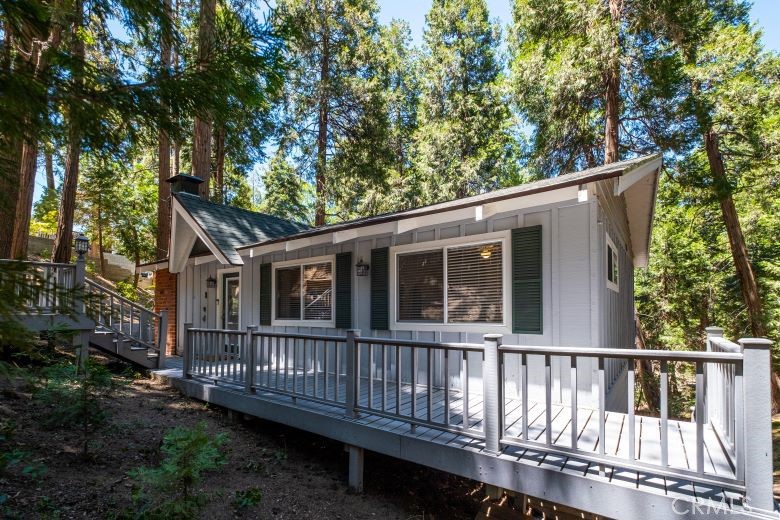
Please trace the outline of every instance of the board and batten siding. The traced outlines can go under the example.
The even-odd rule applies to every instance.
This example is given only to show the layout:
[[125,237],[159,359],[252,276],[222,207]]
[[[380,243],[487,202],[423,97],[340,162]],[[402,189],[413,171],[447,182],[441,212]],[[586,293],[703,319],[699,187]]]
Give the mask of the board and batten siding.
[[[244,259],[245,264],[241,270],[241,328],[260,323],[260,264],[318,257],[351,251],[353,264],[361,260],[370,264],[372,248],[429,243],[435,248],[435,241],[472,236],[476,242],[485,234],[538,225],[542,226],[543,334],[504,334],[503,344],[580,346],[601,345],[604,311],[592,307],[602,305],[604,281],[601,249],[603,229],[597,224],[598,206],[596,200],[580,203],[575,200],[498,214],[477,222],[471,220],[440,224],[397,235],[389,234],[361,237],[343,243],[315,245],[291,251],[278,251]],[[180,308],[177,318],[180,333],[185,322],[197,327],[217,327],[217,289],[206,289],[206,279],[210,276],[218,277],[221,266],[213,261],[200,265],[188,265],[180,274],[178,289]],[[358,277],[352,268],[352,324],[365,336],[449,342],[483,343],[483,332],[457,332],[432,324],[429,330],[372,330],[370,318],[371,276]],[[553,366],[554,381],[553,400],[566,403],[569,398],[569,364],[556,359]],[[595,386],[595,367],[580,359],[578,374],[581,405],[588,402],[590,390]],[[529,359],[529,382],[532,394],[543,395],[544,359],[532,355]],[[333,335],[343,335],[346,330],[329,327],[295,326],[263,326],[262,330]],[[518,387],[519,358],[507,358],[507,393]],[[473,354],[469,361],[471,391],[479,391],[481,384],[481,362]],[[454,363],[448,371],[453,388],[460,386],[458,370]],[[426,356],[420,354],[418,367],[426,371]],[[510,290],[510,281],[506,279],[505,290]],[[402,358],[402,368],[411,364]],[[441,358],[433,361],[440,366]],[[621,264],[621,274],[627,272]]]

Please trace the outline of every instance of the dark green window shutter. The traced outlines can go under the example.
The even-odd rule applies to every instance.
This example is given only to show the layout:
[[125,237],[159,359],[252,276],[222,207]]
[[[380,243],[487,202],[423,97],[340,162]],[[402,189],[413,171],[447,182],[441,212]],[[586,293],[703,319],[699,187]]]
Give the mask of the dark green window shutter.
[[270,263],[260,265],[260,325],[270,326],[272,317],[272,292],[272,267]]
[[347,329],[352,328],[352,252],[344,252],[336,255],[335,282],[335,323],[337,328]]
[[371,277],[371,329],[376,330],[389,330],[389,247],[382,248],[372,249],[370,269]]
[[512,230],[511,244],[512,254],[512,333],[529,334],[543,334],[543,316],[542,257],[542,226],[532,226]]

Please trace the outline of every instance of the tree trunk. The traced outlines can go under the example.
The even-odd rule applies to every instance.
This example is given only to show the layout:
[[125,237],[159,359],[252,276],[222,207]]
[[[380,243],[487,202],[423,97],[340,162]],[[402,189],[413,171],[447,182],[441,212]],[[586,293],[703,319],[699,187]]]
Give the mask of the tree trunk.
[[[171,150],[169,134],[165,128],[161,127],[159,131],[158,162],[158,202],[157,215],[156,260],[168,258],[168,252],[170,233],[171,194],[170,185],[167,181],[170,177],[170,158]],[[168,75],[172,65],[172,47],[170,35],[163,33],[161,39],[161,67],[165,70],[164,74]],[[172,19],[172,11],[171,0],[164,0],[164,9],[167,16]],[[167,112],[167,105],[163,100],[162,107],[163,112]],[[168,123],[163,121],[163,125]]]
[[53,165],[53,154],[48,150],[44,152],[45,164],[46,177],[47,187],[50,191],[55,189],[55,183]]
[[22,155],[23,141],[15,136],[8,135],[0,137],[4,141],[0,143],[2,156],[0,159],[0,258],[14,258],[11,254],[19,186],[19,177],[21,165],[19,161]]
[[[11,248],[16,211],[19,184],[20,160],[22,153],[22,141],[17,134],[0,134],[0,258],[11,258]],[[6,22],[2,24],[4,37],[0,62],[2,73],[9,77],[13,70],[13,57],[12,48],[16,45],[12,24]]]
[[225,148],[226,130],[224,124],[220,124],[215,134],[215,176],[214,191],[218,203],[224,203],[226,194],[225,193],[224,174],[225,152]]
[[102,198],[100,194],[98,194],[97,215],[96,222],[97,228],[98,248],[98,252],[100,267],[100,272],[101,276],[105,277],[105,265],[106,267],[104,252],[103,227],[102,208]]
[[[11,258],[11,245],[13,238],[13,228],[15,219],[22,148],[22,140],[15,133],[0,134],[0,258]],[[2,43],[0,65],[3,74],[9,77],[13,70],[12,48],[15,44],[12,24],[6,22],[2,24],[4,39]]]
[[[659,383],[655,380],[653,368],[651,360],[645,359],[640,359],[635,361],[635,369],[642,393],[647,406],[650,411],[655,411],[659,410],[660,402],[660,394]],[[639,350],[645,350],[646,346],[644,334],[639,316],[635,311],[634,315],[636,335],[635,338],[635,348]]]
[[[704,142],[714,187],[719,200],[724,225],[726,229],[733,261],[739,282],[743,301],[747,311],[752,335],[756,337],[766,337],[766,331],[763,317],[762,302],[755,275],[750,261],[749,255],[726,174],[722,156],[719,147],[719,134],[711,128],[704,133]],[[772,366],[772,389],[773,411],[777,412],[780,408],[780,376]]]
[[766,332],[763,320],[762,305],[754,272],[751,265],[744,237],[726,176],[724,164],[719,149],[719,135],[711,129],[704,134],[704,141],[711,173],[720,204],[722,216],[727,233],[734,264],[739,280],[743,299],[747,309],[752,333],[754,337],[764,337]]
[[75,99],[69,108],[68,119],[68,145],[63,182],[57,231],[55,238],[52,257],[53,262],[62,263],[70,262],[72,251],[72,232],[76,201],[76,195],[78,183],[82,135],[77,112],[79,108],[79,98],[83,85],[83,62],[85,58],[85,46],[79,34],[84,22],[84,9],[83,0],[78,0],[75,4],[75,17],[72,26],[72,54],[76,61],[73,70],[73,90],[72,94]]
[[319,103],[317,149],[316,179],[315,226],[325,225],[326,209],[326,179],[327,157],[329,113],[329,85],[330,69],[329,25],[328,15],[326,11],[321,19],[322,27],[322,50],[320,60],[320,96]]
[[[192,169],[193,175],[204,180],[200,187],[200,194],[203,198],[208,199],[210,190],[211,150],[212,115],[207,111],[195,115],[192,154]],[[201,0],[199,22],[198,70],[203,71],[207,70],[213,46],[216,11],[216,0]]]
[[[2,234],[6,235],[9,229],[13,229],[8,254],[11,258],[22,258],[26,257],[37,164],[38,146],[38,135],[33,123],[35,116],[30,114],[21,130],[24,134],[19,150],[19,167],[18,184],[11,178],[11,187],[16,193],[11,222],[5,223],[8,227]],[[35,27],[27,27],[16,41],[20,57],[18,61],[20,69],[19,73],[27,75],[30,81],[39,81],[48,67],[49,55],[59,47],[62,33],[62,24],[52,21],[48,35],[40,35]]]
[[609,7],[613,31],[613,58],[604,74],[605,87],[605,164],[612,163],[619,160],[619,132],[620,104],[619,100],[620,90],[620,63],[619,59],[620,51],[617,33],[621,14],[621,0],[609,0]]
[[27,248],[29,237],[29,228],[34,191],[35,179],[37,167],[38,142],[26,139],[23,144],[22,151],[20,182],[18,188],[10,256],[15,259],[25,259],[27,254]]

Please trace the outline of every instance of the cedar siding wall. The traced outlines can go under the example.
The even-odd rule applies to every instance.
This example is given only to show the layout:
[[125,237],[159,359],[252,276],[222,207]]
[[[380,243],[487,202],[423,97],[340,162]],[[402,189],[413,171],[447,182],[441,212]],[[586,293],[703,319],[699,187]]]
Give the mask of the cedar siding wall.
[[[598,205],[592,197],[589,202],[579,203],[575,200],[498,214],[479,222],[472,220],[435,225],[399,235],[388,234],[364,237],[338,244],[321,244],[290,251],[279,251],[250,258],[245,255],[241,275],[241,327],[259,324],[260,264],[352,252],[352,318],[354,327],[361,330],[361,335],[450,342],[483,343],[482,332],[457,332],[432,324],[430,330],[416,331],[401,330],[377,331],[370,329],[370,276],[356,277],[354,266],[360,259],[371,264],[371,249],[421,243],[467,236],[479,241],[482,234],[510,230],[517,227],[541,225],[543,238],[543,334],[504,334],[504,344],[585,346],[600,344],[605,312],[595,308],[604,297],[604,268],[595,264],[603,261],[603,254],[594,263],[593,259],[603,247],[603,228],[597,225]],[[213,261],[202,265],[188,265],[179,276],[179,311],[177,318],[180,331],[184,323],[191,323],[196,327],[217,327],[216,289],[206,289],[206,279],[210,276],[218,277],[218,269],[224,267]],[[553,400],[568,402],[569,367],[566,359],[553,361],[554,381]],[[267,326],[264,330],[336,335],[344,335],[344,329],[316,327]],[[595,385],[594,368],[583,359],[580,363],[578,378],[580,388],[584,393]],[[543,389],[543,358],[529,360],[530,383],[537,392]],[[474,357],[470,362],[470,372],[474,379],[471,388],[480,388],[479,360]],[[519,359],[507,359],[506,373],[511,382],[516,380]],[[631,270],[621,262],[621,289]],[[459,385],[456,367],[452,365],[450,373],[454,385]],[[425,355],[420,355],[420,369],[425,371]],[[580,396],[580,404],[588,403],[588,394]],[[511,290],[508,279],[504,290]],[[395,277],[391,274],[391,292]],[[402,367],[411,365],[402,361]]]

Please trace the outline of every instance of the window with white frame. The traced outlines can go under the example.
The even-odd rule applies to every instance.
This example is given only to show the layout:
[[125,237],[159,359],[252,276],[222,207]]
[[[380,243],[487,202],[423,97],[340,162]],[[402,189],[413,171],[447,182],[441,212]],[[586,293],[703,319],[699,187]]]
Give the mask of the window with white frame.
[[618,251],[610,237],[607,234],[606,239],[607,244],[606,251],[607,287],[614,291],[619,291],[619,260]]
[[461,324],[482,323],[503,324],[503,260],[502,241],[481,244],[452,246],[417,252],[397,254],[397,322],[411,322]]
[[280,320],[307,321],[331,321],[333,310],[333,284],[332,261],[325,261],[280,267],[275,269],[275,319]]

